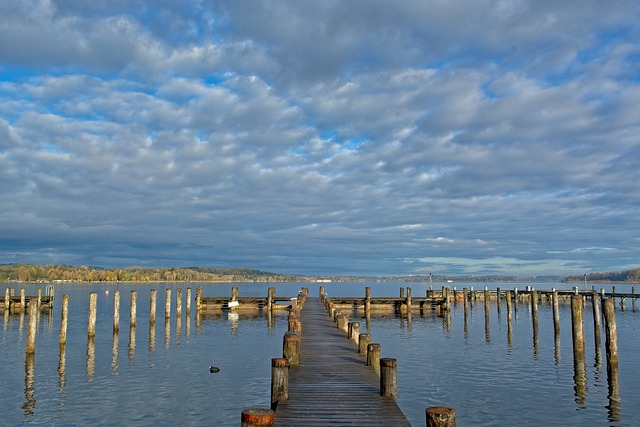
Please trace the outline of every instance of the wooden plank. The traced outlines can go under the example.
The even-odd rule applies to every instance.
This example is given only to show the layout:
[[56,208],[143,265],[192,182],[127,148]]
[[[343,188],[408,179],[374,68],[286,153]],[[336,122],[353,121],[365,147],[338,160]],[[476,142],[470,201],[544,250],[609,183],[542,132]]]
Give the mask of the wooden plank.
[[279,402],[276,411],[276,426],[287,426],[411,426],[394,399],[381,397],[379,378],[373,369],[366,366],[366,356],[358,354],[356,343],[347,339],[346,334],[337,328],[318,298],[308,298],[301,313],[302,333],[299,365],[290,367],[289,374],[288,400]]

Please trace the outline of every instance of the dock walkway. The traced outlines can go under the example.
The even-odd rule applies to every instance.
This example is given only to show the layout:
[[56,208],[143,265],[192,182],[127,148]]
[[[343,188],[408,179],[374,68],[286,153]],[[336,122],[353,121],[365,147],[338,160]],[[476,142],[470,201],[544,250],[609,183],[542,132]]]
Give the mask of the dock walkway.
[[374,369],[366,365],[366,357],[358,352],[355,342],[347,338],[343,331],[337,328],[323,306],[319,298],[307,298],[301,313],[302,331],[300,345],[300,364],[289,368],[288,400],[279,402],[276,411],[275,424],[280,426],[411,426],[393,398],[380,396],[380,380]]

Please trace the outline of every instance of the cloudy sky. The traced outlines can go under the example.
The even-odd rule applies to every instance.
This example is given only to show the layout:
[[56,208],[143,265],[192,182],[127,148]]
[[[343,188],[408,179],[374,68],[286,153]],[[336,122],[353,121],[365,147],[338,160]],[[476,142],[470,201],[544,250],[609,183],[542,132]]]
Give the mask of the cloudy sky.
[[0,0],[0,263],[29,262],[113,267],[152,266],[252,267],[275,272],[310,274],[496,274],[537,275],[614,271],[640,267],[640,4],[634,0],[535,1],[531,0],[348,0],[241,0]]

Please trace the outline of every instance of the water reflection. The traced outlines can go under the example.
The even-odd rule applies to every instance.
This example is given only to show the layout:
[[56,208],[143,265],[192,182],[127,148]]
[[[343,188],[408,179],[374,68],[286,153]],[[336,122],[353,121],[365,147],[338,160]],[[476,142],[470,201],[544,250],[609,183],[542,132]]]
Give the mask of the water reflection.
[[587,380],[586,368],[586,364],[584,359],[576,358],[578,359],[574,359],[574,390],[575,402],[579,405],[579,409],[586,409]]
[[24,388],[25,401],[22,407],[25,416],[32,416],[34,412],[35,404],[36,406],[35,393],[35,389],[34,385],[35,381],[35,376],[34,361],[35,357],[34,354],[26,354],[25,361],[25,390]]
[[608,372],[608,395],[609,405],[607,406],[608,414],[608,422],[621,422],[620,398],[619,379],[617,368]]
[[155,322],[150,322],[149,325],[149,350],[152,354],[155,350]]
[[66,344],[60,344],[59,349],[58,377],[58,385],[61,389],[65,387],[66,383]]
[[90,382],[94,380],[95,374],[95,337],[91,336],[88,337],[87,350],[86,370],[87,380]]
[[136,327],[135,325],[131,325],[129,331],[128,357],[130,361],[130,365],[132,365],[135,356],[136,336]]
[[119,357],[119,334],[117,330],[115,330],[113,334],[112,347],[112,361],[111,365],[112,371],[116,371],[118,369],[119,363],[118,361]]
[[165,331],[165,349],[167,349],[168,350],[170,346],[170,330],[171,332],[170,320],[169,318],[165,318],[165,327],[164,325]]

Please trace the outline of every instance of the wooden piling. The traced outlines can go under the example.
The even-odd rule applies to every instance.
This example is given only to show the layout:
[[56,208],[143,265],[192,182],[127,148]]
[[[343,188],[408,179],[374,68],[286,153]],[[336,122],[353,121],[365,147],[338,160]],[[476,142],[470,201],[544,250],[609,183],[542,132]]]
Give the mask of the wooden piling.
[[594,340],[595,348],[598,354],[600,354],[601,334],[601,319],[600,306],[599,295],[597,291],[592,291],[592,310],[594,325]]
[[117,333],[119,330],[119,323],[120,301],[120,292],[121,291],[117,290],[114,293],[114,304],[113,325],[113,333]]
[[439,406],[432,406],[426,408],[426,427],[456,427],[456,413],[454,408]]
[[27,333],[26,350],[26,355],[32,355],[35,353],[36,339],[37,324],[38,310],[37,301],[33,300],[29,302],[28,313],[29,316]]
[[365,317],[369,317],[371,313],[371,287],[366,287],[365,290]]
[[191,308],[191,302],[192,290],[189,286],[186,290],[186,314],[188,318],[190,316]]
[[380,353],[381,351],[380,344],[376,343],[372,343],[367,346],[367,366],[372,366],[377,374],[380,375]]
[[342,330],[346,333],[348,333],[348,316],[344,315],[339,315],[337,318],[337,328]]
[[530,295],[531,297],[531,308],[532,318],[533,336],[534,346],[538,347],[537,346],[538,338],[538,295],[537,291],[533,290]]
[[182,315],[182,303],[183,305],[182,296],[182,290],[183,289],[179,288],[176,291],[176,317],[181,319]]
[[88,337],[91,338],[95,337],[96,316],[97,302],[97,292],[91,292],[90,295],[89,311],[88,320]]
[[275,425],[275,413],[273,410],[260,408],[249,408],[243,410],[241,416],[241,427],[269,427]]
[[397,360],[392,358],[380,358],[380,395],[384,397],[391,397],[395,399],[397,398]]
[[283,339],[283,358],[287,359],[290,366],[297,366],[299,363],[300,341],[300,335],[296,333],[292,332],[285,332]]
[[7,313],[10,311],[10,290],[7,286],[7,288],[5,288],[4,308],[4,312]]
[[554,330],[554,336],[559,336],[560,332],[560,325],[559,306],[558,291],[554,289],[553,288],[552,297],[553,316]]
[[288,400],[288,379],[289,363],[286,358],[272,358],[271,383],[271,409],[275,411],[279,401]]
[[157,290],[155,289],[151,289],[150,294],[150,310],[149,319],[150,325],[154,325],[156,321],[156,314],[157,294]]
[[407,310],[411,311],[412,301],[412,289],[409,287],[407,287],[407,291],[406,304]]
[[203,288],[201,287],[197,287],[196,290],[196,309],[198,312],[201,308],[201,303],[203,292]]
[[361,333],[359,334],[358,345],[358,353],[361,354],[367,354],[369,344],[371,343],[371,337],[370,333]]
[[238,287],[232,287],[231,302],[234,302],[238,300],[239,292]]
[[170,319],[171,307],[171,289],[167,287],[166,291],[165,304],[165,319]]
[[137,291],[133,290],[131,291],[130,310],[130,322],[129,320],[130,327],[135,327],[136,325],[137,300]]
[[606,358],[607,364],[607,371],[618,370],[618,359],[617,336],[617,328],[615,314],[614,300],[612,298],[608,298],[602,301],[602,306],[604,315],[605,325]]
[[271,287],[268,288],[267,303],[267,308],[268,312],[270,312],[274,309],[273,308],[275,293],[275,288]]
[[27,310],[24,309],[26,308],[25,305],[26,298],[25,289],[23,288],[21,288],[20,293],[20,312],[23,313]]
[[69,297],[68,293],[63,295],[62,306],[61,316],[60,331],[59,343],[62,347],[66,344],[67,338],[67,333],[68,313]]
[[347,334],[348,339],[355,341],[358,345],[358,341],[360,332],[360,326],[359,322],[349,322],[348,325],[348,336]]
[[572,326],[573,347],[574,361],[585,360],[584,326],[583,326],[582,295],[571,295],[571,302]]

